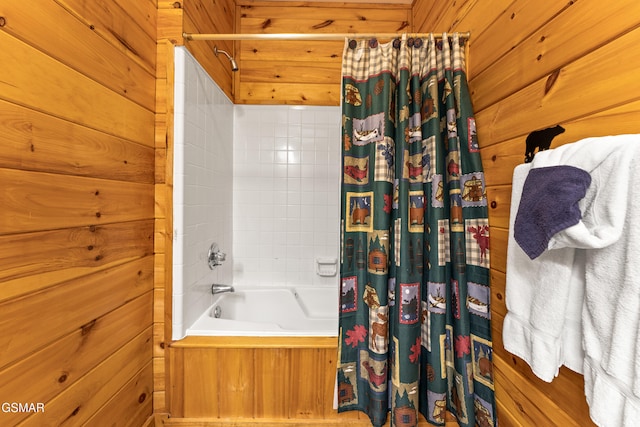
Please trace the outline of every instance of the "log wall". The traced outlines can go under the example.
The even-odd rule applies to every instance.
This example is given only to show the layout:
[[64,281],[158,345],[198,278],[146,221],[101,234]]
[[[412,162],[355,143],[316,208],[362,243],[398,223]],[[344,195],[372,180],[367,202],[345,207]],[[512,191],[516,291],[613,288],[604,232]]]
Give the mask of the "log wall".
[[152,331],[154,191],[154,122],[157,12],[155,0],[139,0],[133,8],[127,1],[36,0],[28,3],[10,0],[0,3],[0,43],[4,55],[0,75],[0,183],[0,374],[0,402],[44,404],[44,412],[0,412],[1,425],[98,425],[115,420],[120,425],[142,425],[152,412]]
[[525,137],[532,131],[560,124],[567,130],[553,140],[552,148],[587,137],[640,132],[640,81],[636,78],[640,67],[640,51],[636,48],[640,40],[640,3],[634,0],[622,0],[605,8],[595,0],[566,1],[486,0],[457,2],[452,8],[450,2],[417,0],[414,5],[415,31],[471,31],[468,68],[472,100],[476,114],[479,141],[483,158],[490,206],[492,285],[492,315],[496,394],[501,425],[591,425],[584,396],[583,377],[565,368],[551,384],[538,380],[522,360],[505,351],[501,344],[502,324],[506,309],[504,302],[507,239],[512,175],[514,167],[524,161]]

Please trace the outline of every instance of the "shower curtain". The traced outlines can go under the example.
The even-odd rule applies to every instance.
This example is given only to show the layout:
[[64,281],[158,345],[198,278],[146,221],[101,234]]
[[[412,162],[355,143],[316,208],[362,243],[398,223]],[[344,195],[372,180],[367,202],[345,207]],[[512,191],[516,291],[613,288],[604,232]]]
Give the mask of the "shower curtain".
[[339,411],[359,410],[366,413],[375,427],[383,425],[389,414],[391,426],[417,426],[419,412],[432,424],[444,425],[446,408],[455,415],[461,426],[496,426],[490,318],[489,259],[489,233],[486,192],[473,114],[465,75],[464,50],[457,33],[438,41],[433,37],[412,39],[406,35],[385,44],[372,40],[346,40],[342,68],[342,168],[340,330],[337,397]]

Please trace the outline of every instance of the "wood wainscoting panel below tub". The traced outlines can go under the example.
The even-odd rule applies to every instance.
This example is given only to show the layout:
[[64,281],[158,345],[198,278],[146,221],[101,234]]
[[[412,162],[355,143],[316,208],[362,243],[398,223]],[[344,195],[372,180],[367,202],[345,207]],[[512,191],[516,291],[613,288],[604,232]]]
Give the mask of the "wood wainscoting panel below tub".
[[[197,337],[193,336],[172,343],[169,348],[171,380],[169,417],[161,420],[163,426],[197,427],[300,426],[370,426],[370,421],[365,414],[355,411],[339,414],[333,408],[338,337]],[[447,413],[447,426],[457,425],[452,415]],[[430,426],[422,417],[419,426]]]

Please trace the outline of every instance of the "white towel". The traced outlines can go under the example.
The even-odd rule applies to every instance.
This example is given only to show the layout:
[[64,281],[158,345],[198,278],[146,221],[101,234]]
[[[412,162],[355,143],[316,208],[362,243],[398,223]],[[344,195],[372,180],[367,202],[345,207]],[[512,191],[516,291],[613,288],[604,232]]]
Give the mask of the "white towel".
[[[532,167],[540,167],[560,165],[575,166],[590,173],[592,180],[585,197],[580,203],[582,219],[579,223],[556,234],[549,243],[548,248],[552,249],[568,247],[579,248],[603,248],[619,240],[622,232],[622,225],[627,212],[626,201],[631,160],[636,142],[640,144],[640,138],[635,134],[584,139],[572,144],[567,144],[552,150],[548,150],[537,154],[532,163]],[[626,203],[619,203],[622,199]]]
[[[514,170],[507,258],[507,278],[506,300],[508,312],[503,325],[503,338],[505,349],[526,361],[538,377],[549,382],[559,373],[559,367],[563,364],[577,372],[582,373],[584,356],[582,345],[582,312],[585,282],[585,254],[575,248],[599,248],[608,246],[620,238],[621,230],[620,225],[626,214],[626,208],[612,199],[624,197],[625,186],[600,193],[602,182],[613,181],[612,172],[606,164],[620,164],[620,170],[628,170],[630,158],[625,148],[636,136],[623,135],[614,137],[591,138],[538,153],[530,164],[520,165]],[[547,251],[532,261],[514,240],[514,223],[526,178],[530,169],[559,165],[578,167],[592,174],[592,184],[580,206],[583,217],[579,223],[560,232],[550,239]]]
[[563,248],[552,251],[547,251],[532,261],[514,240],[514,223],[521,196],[523,186],[532,164],[524,164],[516,167],[513,175],[510,222],[508,241],[506,285],[506,303],[508,311],[503,324],[503,341],[505,349],[526,361],[538,377],[548,382],[558,375],[559,367],[563,364],[578,372],[582,372],[582,358],[580,316],[582,305],[583,278],[580,274],[580,269],[574,269],[574,263],[576,251],[572,248]]
[[619,391],[619,386],[616,380],[608,376],[602,374],[597,366],[591,364],[586,357],[584,378],[585,386],[585,393],[589,408],[590,416],[596,425],[603,427],[637,427],[640,422],[640,407],[638,404],[638,399],[634,397],[628,398]]
[[569,284],[569,292],[562,338],[563,348],[563,357],[562,364],[575,372],[582,374],[584,370],[583,330],[582,321],[582,316],[585,287],[585,262],[586,250],[576,249],[571,278]]
[[[592,384],[584,384],[592,419],[601,426],[640,426],[640,396],[638,392],[640,353],[638,346],[638,329],[640,325],[640,267],[637,262],[640,257],[640,229],[637,224],[640,211],[640,187],[635,184],[640,178],[637,165],[640,160],[640,139],[636,138],[617,153],[618,157],[600,167],[602,176],[600,180],[603,184],[598,196],[604,198],[594,203],[594,213],[599,214],[598,225],[606,224],[607,233],[620,235],[619,239],[602,249],[587,251],[587,282],[584,321],[586,330],[585,343],[586,354],[585,367],[591,371]],[[615,209],[626,214],[622,220],[610,212]],[[610,208],[603,214],[597,207],[602,204]],[[612,407],[621,410],[612,416]],[[595,238],[600,244],[603,233]]]
[[[562,250],[576,248],[584,248],[585,286],[582,319],[583,330],[585,391],[590,408],[590,416],[600,427],[640,426],[640,339],[637,332],[640,324],[640,231],[638,216],[640,212],[640,162],[640,135],[622,135],[613,137],[591,138],[540,153],[535,157],[532,167],[546,166],[560,164],[578,167],[590,173],[593,181],[580,205],[582,219],[579,223],[556,234],[550,241],[548,247]],[[556,253],[554,249],[545,253]]]

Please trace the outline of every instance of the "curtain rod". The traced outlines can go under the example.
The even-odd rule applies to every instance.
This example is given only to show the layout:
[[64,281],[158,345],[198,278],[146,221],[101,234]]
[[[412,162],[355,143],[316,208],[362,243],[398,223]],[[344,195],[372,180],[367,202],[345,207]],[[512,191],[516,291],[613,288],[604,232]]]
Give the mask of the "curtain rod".
[[[403,33],[318,33],[314,34],[302,33],[283,33],[261,34],[205,34],[183,33],[183,37],[187,40],[195,41],[204,40],[343,40],[346,38],[373,38],[390,39],[398,37]],[[437,39],[443,39],[443,33],[407,33],[411,37],[427,37],[431,34]],[[469,40],[470,32],[458,33],[460,38]],[[454,33],[447,33],[448,37]]]

